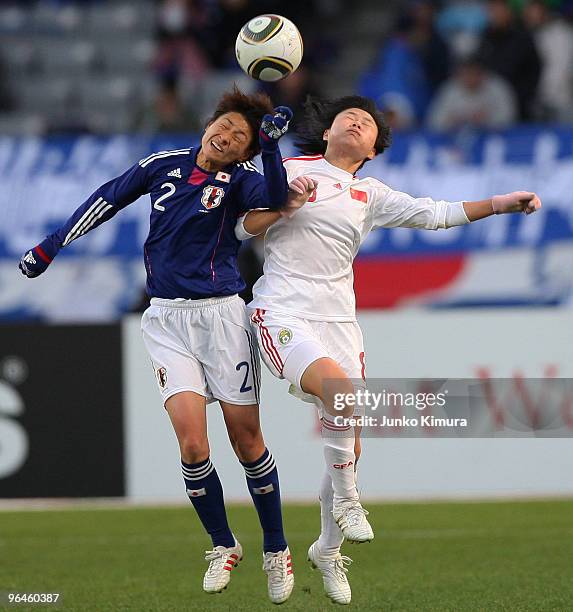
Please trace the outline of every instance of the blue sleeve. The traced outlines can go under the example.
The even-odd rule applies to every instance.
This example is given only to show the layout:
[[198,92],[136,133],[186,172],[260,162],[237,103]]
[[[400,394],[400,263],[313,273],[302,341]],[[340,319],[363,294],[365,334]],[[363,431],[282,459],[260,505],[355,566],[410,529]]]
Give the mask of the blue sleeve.
[[138,163],[123,174],[99,187],[72,215],[51,237],[55,248],[65,247],[77,238],[85,234],[113,217],[120,210],[136,200],[141,196],[149,192],[148,179],[148,171]]
[[249,167],[253,162],[247,162],[245,166],[247,170],[246,175],[241,182],[241,196],[239,206],[240,212],[258,208],[278,209],[286,204],[288,193],[288,184],[286,171],[282,163],[280,150],[277,146],[275,151],[262,153],[264,176],[260,175],[257,170],[249,171]]

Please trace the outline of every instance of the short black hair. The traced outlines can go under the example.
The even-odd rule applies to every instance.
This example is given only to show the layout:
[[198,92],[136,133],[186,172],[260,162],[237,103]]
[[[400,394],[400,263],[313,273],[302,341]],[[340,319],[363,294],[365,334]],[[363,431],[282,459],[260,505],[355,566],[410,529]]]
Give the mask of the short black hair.
[[323,140],[324,130],[330,129],[334,120],[339,113],[352,108],[357,108],[365,111],[371,115],[375,122],[378,129],[378,133],[375,143],[376,154],[382,153],[391,145],[391,129],[385,122],[383,113],[377,107],[373,100],[362,96],[354,95],[331,100],[317,98],[309,96],[304,105],[304,119],[299,125],[295,145],[305,154],[309,155],[324,154],[327,148],[327,141]]
[[251,131],[251,140],[248,151],[249,159],[256,156],[260,152],[260,148],[258,136],[260,126],[265,114],[273,114],[273,105],[269,96],[263,93],[247,94],[243,93],[235,84],[233,90],[225,93],[220,99],[214,112],[207,122],[206,127],[225,114],[235,112],[241,114],[245,119]]

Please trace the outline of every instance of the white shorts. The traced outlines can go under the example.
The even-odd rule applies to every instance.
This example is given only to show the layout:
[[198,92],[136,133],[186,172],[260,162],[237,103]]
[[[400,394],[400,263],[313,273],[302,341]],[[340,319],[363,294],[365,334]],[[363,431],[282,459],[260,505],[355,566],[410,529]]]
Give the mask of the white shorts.
[[220,400],[235,404],[246,405],[259,403],[260,377],[260,365],[256,343],[256,339],[250,329],[246,307],[242,299],[236,295],[227,297],[196,300],[172,300],[152,298],[150,307],[143,314],[141,326],[145,345],[150,356],[164,403],[171,396],[182,391],[192,391],[206,397],[208,402]]
[[303,392],[301,386],[301,378],[308,366],[319,358],[328,357],[336,361],[350,379],[358,386],[362,387],[365,379],[365,358],[362,332],[357,322],[331,322],[302,319],[291,315],[267,311],[263,309],[249,309],[251,325],[256,334],[261,355],[265,364],[276,377],[288,379],[297,391],[292,393],[303,400],[311,397]]

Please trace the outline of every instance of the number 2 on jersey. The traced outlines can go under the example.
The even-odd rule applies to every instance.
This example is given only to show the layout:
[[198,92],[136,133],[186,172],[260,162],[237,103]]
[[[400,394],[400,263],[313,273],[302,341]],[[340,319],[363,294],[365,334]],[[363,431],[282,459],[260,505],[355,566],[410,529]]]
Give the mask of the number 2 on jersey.
[[174,194],[176,190],[175,186],[171,183],[165,183],[161,185],[161,189],[166,189],[167,187],[168,191],[159,197],[155,202],[153,207],[161,212],[165,212],[165,207],[159,204],[163,201]]

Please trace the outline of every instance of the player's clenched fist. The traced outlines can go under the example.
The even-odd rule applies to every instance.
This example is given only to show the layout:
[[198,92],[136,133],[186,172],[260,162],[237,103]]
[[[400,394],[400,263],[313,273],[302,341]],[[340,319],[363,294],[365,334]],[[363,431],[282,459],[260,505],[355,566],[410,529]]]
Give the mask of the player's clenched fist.
[[507,194],[493,196],[492,201],[493,210],[495,214],[499,214],[523,212],[527,214],[530,214],[541,208],[541,202],[538,196],[534,192],[518,191]]
[[44,272],[58,252],[59,248],[54,242],[52,237],[47,237],[44,241],[25,253],[20,260],[19,267],[23,274],[29,278],[35,278]]
[[259,141],[262,149],[265,150],[273,149],[280,139],[288,130],[289,123],[293,116],[291,109],[285,106],[279,106],[274,109],[274,115],[266,114],[263,118],[259,133]]
[[300,209],[307,201],[313,192],[317,187],[318,183],[312,178],[306,176],[302,176],[295,179],[289,183],[289,193],[286,206],[281,211],[281,215],[288,218],[292,217],[298,209]]

